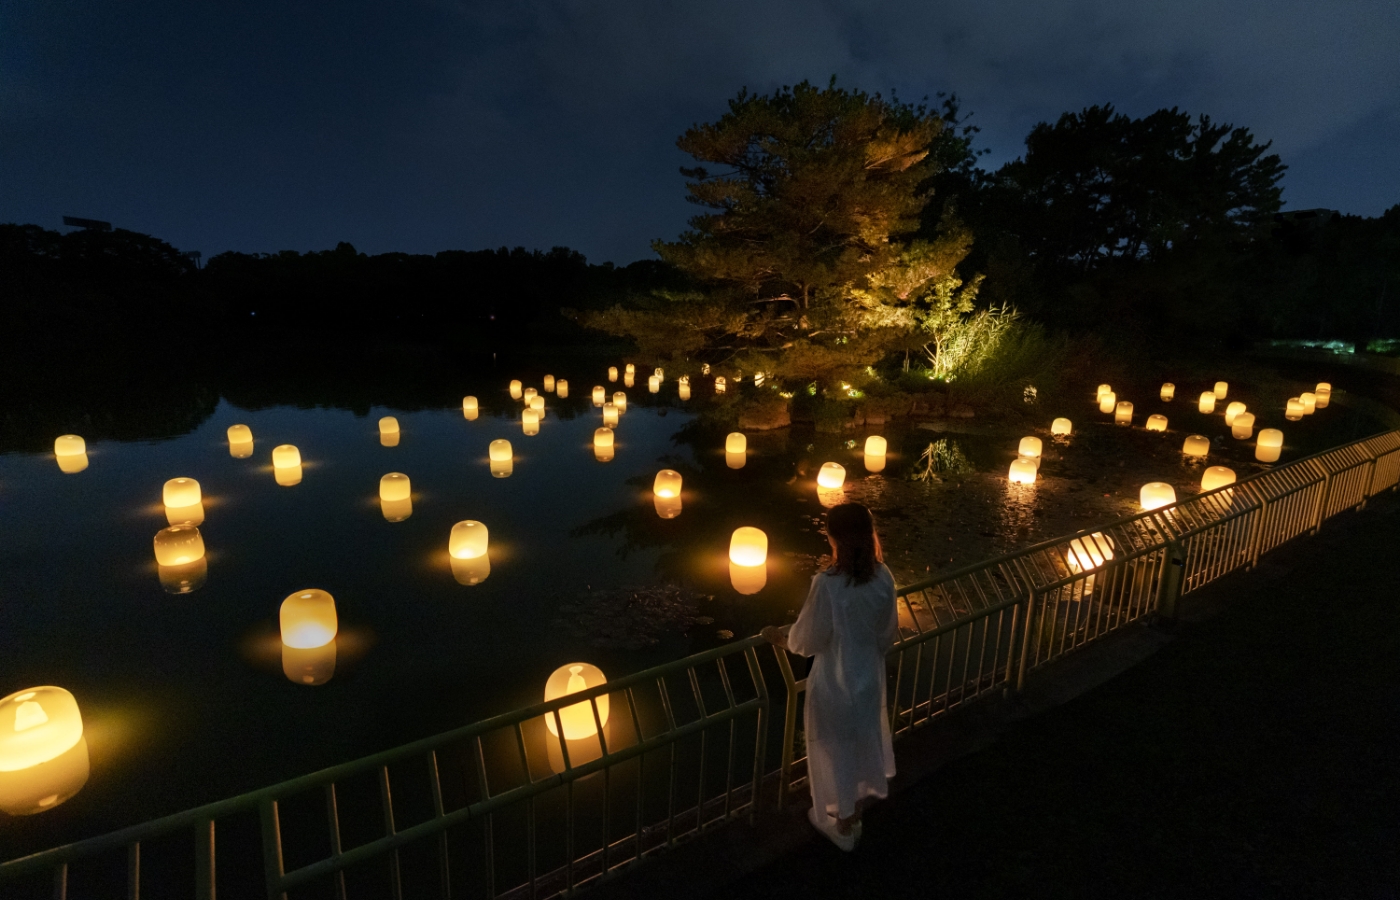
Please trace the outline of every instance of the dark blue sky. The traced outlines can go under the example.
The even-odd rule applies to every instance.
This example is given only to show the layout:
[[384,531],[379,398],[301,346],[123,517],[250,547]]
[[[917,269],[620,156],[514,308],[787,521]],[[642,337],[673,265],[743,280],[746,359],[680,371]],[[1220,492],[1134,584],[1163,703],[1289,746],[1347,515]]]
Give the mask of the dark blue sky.
[[649,255],[649,240],[676,235],[688,214],[673,140],[690,123],[716,118],[741,86],[762,91],[804,79],[898,92],[906,100],[943,90],[958,92],[980,126],[990,165],[1017,156],[1030,126],[1068,110],[1108,101],[1134,115],[1173,105],[1250,128],[1286,161],[1284,204],[1375,215],[1400,201],[1400,9],[1398,0],[1180,0],[1168,3],[1080,0],[945,2],[734,0],[706,3],[544,1],[479,2],[97,2],[93,0],[0,0],[0,219],[58,227],[63,214],[100,218],[204,252],[324,249],[346,239],[363,251],[566,245],[619,264]]

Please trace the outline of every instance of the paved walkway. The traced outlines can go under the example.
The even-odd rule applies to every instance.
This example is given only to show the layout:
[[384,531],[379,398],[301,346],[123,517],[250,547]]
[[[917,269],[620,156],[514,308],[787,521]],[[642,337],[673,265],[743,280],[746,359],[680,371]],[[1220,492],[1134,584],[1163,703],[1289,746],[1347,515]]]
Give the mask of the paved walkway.
[[[899,779],[896,795],[867,815],[863,842],[853,854],[842,854],[790,815],[752,830],[738,825],[715,846],[640,870],[599,891],[610,894],[664,896],[727,898],[1132,898],[1269,897],[1400,898],[1400,498],[1387,494],[1362,513],[1341,515],[1321,531],[1275,553],[1257,570],[1220,581],[1183,602],[1183,621],[1166,633],[1144,628],[1103,652],[1068,658],[1064,678],[1041,673],[1040,694],[1027,700],[1046,711],[1020,716],[968,710],[967,722],[928,737],[937,770]],[[1058,707],[1054,692],[1076,677],[1069,667],[1119,668],[1138,663]],[[677,877],[700,862],[693,878]]]

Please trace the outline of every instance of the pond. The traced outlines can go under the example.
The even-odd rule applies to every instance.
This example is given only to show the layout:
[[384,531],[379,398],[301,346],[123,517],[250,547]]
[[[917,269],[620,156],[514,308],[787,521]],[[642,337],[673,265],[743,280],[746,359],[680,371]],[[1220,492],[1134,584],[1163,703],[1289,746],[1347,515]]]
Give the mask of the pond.
[[[548,675],[564,663],[587,661],[618,677],[793,618],[825,549],[814,477],[822,462],[834,459],[848,469],[845,497],[868,502],[881,516],[891,565],[902,583],[1132,512],[1141,480],[1170,480],[1183,497],[1200,478],[1200,465],[1180,457],[1181,428],[1204,429],[1212,423],[1176,404],[1180,425],[1164,436],[1100,423],[1086,399],[1074,438],[1047,446],[1042,481],[1029,490],[1007,486],[1005,473],[1020,433],[1047,432],[1048,419],[888,426],[889,466],[877,475],[864,471],[860,432],[822,434],[800,427],[750,435],[745,464],[735,469],[723,453],[727,426],[705,413],[712,396],[681,402],[673,380],[652,396],[641,378],[619,423],[614,459],[600,463],[591,444],[601,417],[590,396],[594,383],[618,391],[593,365],[553,373],[570,381],[569,398],[548,394],[538,435],[525,436],[502,372],[474,375],[459,386],[480,399],[480,414],[470,422],[459,406],[329,408],[207,400],[202,410],[154,438],[89,441],[87,468],[64,474],[50,451],[0,454],[0,675],[0,694],[47,683],[72,690],[81,707],[91,759],[91,777],[74,798],[42,815],[0,818],[5,858],[239,793],[539,701]],[[163,582],[152,552],[152,537],[168,524],[161,486],[176,476],[194,477],[202,487],[207,570],[190,592]],[[284,597],[311,587],[333,594],[339,619],[333,664],[307,685],[285,671],[277,614]],[[761,527],[770,539],[765,585],[752,594],[734,588],[726,552],[734,528]],[[478,584],[459,583],[447,550],[453,524],[469,518],[490,528],[490,571]],[[1376,429],[1367,417],[1338,408],[1331,426],[1301,422],[1291,457]],[[410,476],[412,513],[387,516],[378,496],[380,478],[391,471]],[[679,516],[659,516],[651,482],[662,467],[684,478]],[[270,462],[274,445],[297,445],[303,461],[300,483],[280,485]],[[515,456],[510,477],[493,477],[487,444],[509,439]],[[225,432],[233,424],[249,425],[256,441],[251,457],[232,456]],[[1220,445],[1218,453],[1249,475],[1250,445]],[[397,446],[382,445],[377,421],[395,415],[402,431]]]

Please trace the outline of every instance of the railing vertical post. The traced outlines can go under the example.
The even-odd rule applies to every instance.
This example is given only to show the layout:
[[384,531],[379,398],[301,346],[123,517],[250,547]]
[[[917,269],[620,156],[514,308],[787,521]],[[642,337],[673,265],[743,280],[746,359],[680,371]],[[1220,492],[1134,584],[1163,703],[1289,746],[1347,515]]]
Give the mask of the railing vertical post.
[[140,841],[128,845],[128,900],[140,900]]
[[204,819],[195,824],[195,897],[199,900],[215,900],[216,890],[215,824],[213,819]]
[[1324,473],[1324,481],[1312,514],[1309,530],[1309,534],[1316,534],[1320,528],[1320,524],[1325,517],[1325,512],[1330,496],[1332,481],[1330,470]]
[[280,831],[278,804],[277,800],[267,800],[260,804],[260,817],[266,885],[269,900],[286,900],[286,893],[281,889],[282,879],[285,873]]
[[67,895],[68,866],[66,862],[60,864],[55,868],[54,873],[53,896],[55,900],[66,900]]
[[1184,580],[1186,557],[1185,551],[1177,539],[1169,540],[1164,549],[1164,570],[1161,576],[1156,605],[1158,618],[1168,622],[1175,621],[1177,602],[1182,593]]
[[1023,691],[1029,667],[1029,661],[1031,646],[1035,639],[1033,628],[1040,595],[1034,588],[1028,586],[1025,606],[1024,627],[1021,639],[1020,657],[1014,690],[1018,693]]
[[1373,454],[1368,461],[1369,469],[1366,479],[1366,488],[1363,493],[1362,499],[1357,508],[1364,509],[1369,498],[1373,495],[1374,491],[1375,476],[1377,467],[1377,458]]
[[1266,522],[1269,504],[1267,499],[1261,498],[1259,507],[1255,512],[1251,526],[1247,550],[1249,558],[1248,564],[1251,569],[1257,566],[1263,540],[1263,532]]
[[784,808],[790,788],[791,774],[795,759],[795,742],[798,692],[796,682],[786,650],[775,645],[774,649],[786,688],[786,703],[779,783],[778,809]]

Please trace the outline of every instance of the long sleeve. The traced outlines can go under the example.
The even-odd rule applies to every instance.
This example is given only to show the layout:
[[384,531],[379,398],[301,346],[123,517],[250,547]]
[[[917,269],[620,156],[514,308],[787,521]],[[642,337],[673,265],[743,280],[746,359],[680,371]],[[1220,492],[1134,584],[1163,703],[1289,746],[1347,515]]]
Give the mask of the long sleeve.
[[824,589],[825,574],[819,573],[813,577],[808,596],[800,612],[797,620],[788,633],[788,647],[792,652],[802,656],[812,656],[828,647],[832,638],[832,612],[829,599]]

